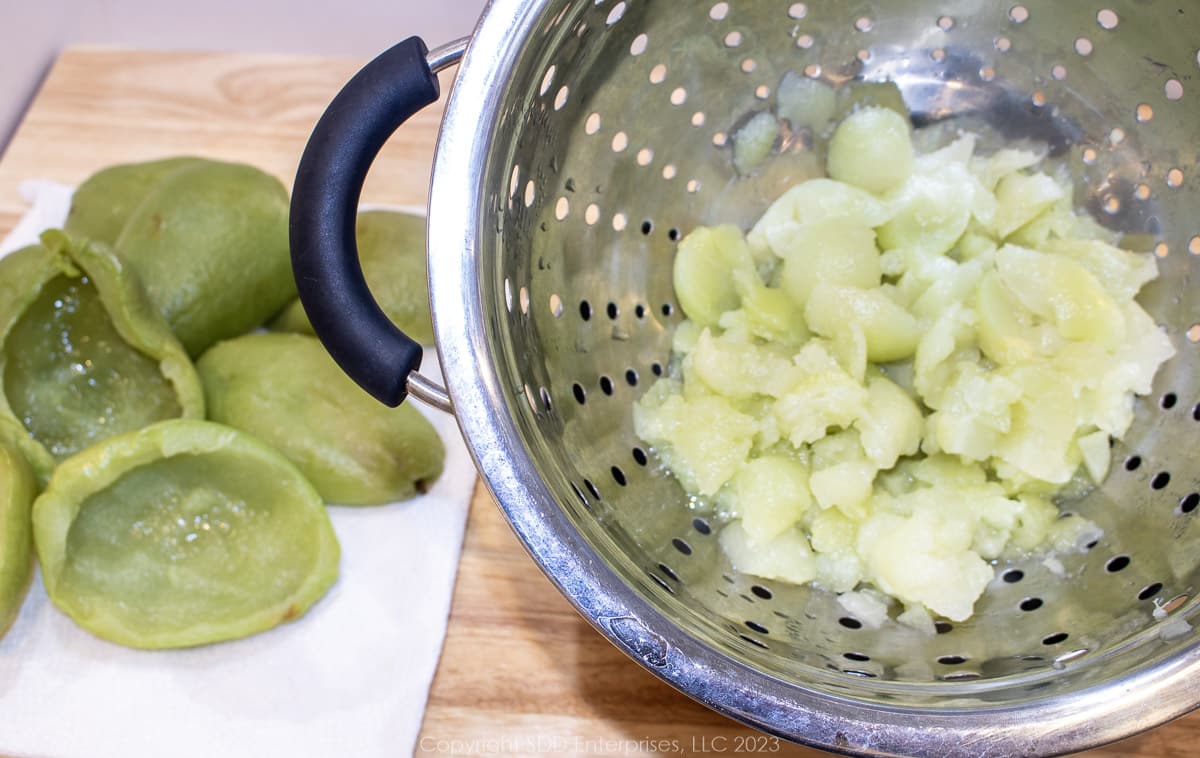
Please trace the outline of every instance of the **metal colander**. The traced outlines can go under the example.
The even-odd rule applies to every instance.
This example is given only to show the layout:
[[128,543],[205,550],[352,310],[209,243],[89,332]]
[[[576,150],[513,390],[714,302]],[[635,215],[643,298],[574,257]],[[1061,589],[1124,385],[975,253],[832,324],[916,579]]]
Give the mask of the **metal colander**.
[[[432,186],[429,247],[432,303],[449,398],[417,374],[406,380],[412,393],[453,408],[486,481],[535,560],[589,621],[648,669],[705,704],[758,728],[819,747],[859,754],[998,755],[1061,753],[1111,741],[1175,718],[1200,703],[1200,646],[1191,625],[1200,573],[1200,478],[1191,444],[1200,428],[1195,356],[1200,335],[1200,303],[1190,292],[1200,250],[1200,177],[1196,177],[1200,7],[1147,0],[990,2],[840,1],[494,0],[469,44],[444,116]],[[751,224],[774,198],[823,164],[803,135],[781,134],[778,155],[751,176],[739,177],[731,161],[731,134],[753,114],[775,108],[774,91],[788,71],[844,87],[859,81],[895,81],[918,126],[968,128],[985,134],[984,149],[1014,140],[1041,141],[1074,172],[1078,199],[1102,225],[1125,232],[1124,245],[1159,258],[1160,277],[1138,298],[1174,341],[1178,355],[1159,372],[1153,395],[1138,399],[1135,424],[1114,449],[1113,471],[1101,489],[1063,507],[1095,521],[1105,533],[1085,554],[1063,556],[1064,579],[1035,558],[1001,564],[974,617],[926,636],[892,621],[871,630],[826,592],[760,580],[734,571],[716,543],[720,525],[690,509],[688,496],[633,431],[631,404],[667,369],[673,328],[683,320],[671,287],[676,242],[699,224]],[[340,288],[300,270],[310,256],[299,243],[295,252],[302,296],[325,343],[355,376],[387,364],[375,344],[358,357],[338,353],[361,336],[356,320],[339,320]],[[327,195],[358,196],[324,174],[306,182],[303,165],[296,195],[320,186]],[[429,55],[435,70],[459,58],[462,45]],[[295,244],[316,234],[302,218],[293,231]],[[315,135],[311,154],[329,146]]]

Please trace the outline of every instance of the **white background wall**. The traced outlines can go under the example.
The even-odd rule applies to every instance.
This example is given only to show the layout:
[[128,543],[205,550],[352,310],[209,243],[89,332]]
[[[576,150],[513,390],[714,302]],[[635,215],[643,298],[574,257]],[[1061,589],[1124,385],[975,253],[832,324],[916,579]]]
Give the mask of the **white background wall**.
[[340,55],[368,58],[409,35],[421,35],[431,47],[470,33],[485,4],[485,0],[0,0],[0,152],[57,52],[69,44],[117,45],[159,49],[188,49]]

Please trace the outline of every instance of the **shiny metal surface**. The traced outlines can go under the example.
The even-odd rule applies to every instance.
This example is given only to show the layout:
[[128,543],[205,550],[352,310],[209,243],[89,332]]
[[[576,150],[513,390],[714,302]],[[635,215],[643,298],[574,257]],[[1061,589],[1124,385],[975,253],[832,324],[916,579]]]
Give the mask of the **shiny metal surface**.
[[[1187,712],[1200,701],[1200,644],[1194,631],[1200,570],[1200,473],[1191,453],[1200,422],[1196,343],[1200,335],[1200,301],[1191,292],[1200,252],[1196,122],[1199,14],[1141,0],[1113,0],[1102,5],[1034,0],[1017,5],[970,0],[943,2],[655,2],[493,0],[467,51],[445,114],[431,189],[429,263],[439,352],[456,416],[488,485],[533,557],[588,620],[646,668],[716,710],[765,730],[831,750],[870,755],[1051,755],[1116,740]],[[1115,449],[1114,471],[1102,489],[1069,507],[1100,523],[1106,534],[1089,553],[1064,560],[1065,580],[1037,559],[1001,567],[1021,570],[1020,581],[996,579],[971,620],[926,638],[891,621],[875,631],[859,624],[827,593],[756,580],[733,572],[716,544],[716,523],[689,509],[686,496],[633,434],[629,407],[668,362],[672,329],[680,320],[669,276],[675,241],[699,223],[750,223],[781,190],[816,171],[822,157],[803,136],[781,133],[780,154],[750,177],[739,177],[731,165],[729,135],[756,111],[774,108],[773,90],[789,71],[844,86],[859,81],[895,81],[931,140],[962,127],[985,131],[985,148],[1020,139],[1046,143],[1077,180],[1078,202],[1137,249],[1159,255],[1161,275],[1141,300],[1172,336],[1179,354],[1160,372],[1153,395],[1138,402],[1134,428]]]
[[426,61],[432,71],[436,73],[458,64],[463,56],[470,41],[470,38],[463,37],[440,46],[428,52]]
[[[446,413],[453,413],[453,407],[446,389],[436,382],[417,372],[413,372],[406,378],[406,391],[409,396]],[[429,51],[426,57],[426,62],[432,72],[437,73],[458,64],[464,54],[470,38],[460,38]]]
[[[418,372],[413,372],[406,378],[406,391],[409,396],[444,412],[453,413],[453,407],[449,395],[444,387]],[[458,64],[464,54],[470,38],[460,38],[429,51],[426,57],[426,62],[432,72],[437,73]]]
[[453,407],[448,394],[442,386],[417,372],[413,372],[407,377],[406,386],[408,395],[444,412],[453,413]]

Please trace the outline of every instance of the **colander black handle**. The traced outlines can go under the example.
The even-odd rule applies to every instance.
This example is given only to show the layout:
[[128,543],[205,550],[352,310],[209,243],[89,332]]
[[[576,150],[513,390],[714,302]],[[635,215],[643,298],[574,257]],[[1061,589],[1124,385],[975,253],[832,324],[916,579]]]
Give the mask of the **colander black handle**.
[[374,397],[390,407],[403,402],[411,386],[424,389],[435,405],[449,407],[444,391],[416,374],[422,359],[422,347],[393,324],[372,297],[362,273],[355,236],[357,210],[364,181],[375,156],[395,130],[419,110],[437,100],[441,92],[435,70],[457,61],[463,47],[429,60],[427,47],[420,38],[410,37],[378,56],[357,73],[334,98],[314,129],[300,161],[293,190],[290,214],[291,257],[300,300],[318,338],[343,371]]

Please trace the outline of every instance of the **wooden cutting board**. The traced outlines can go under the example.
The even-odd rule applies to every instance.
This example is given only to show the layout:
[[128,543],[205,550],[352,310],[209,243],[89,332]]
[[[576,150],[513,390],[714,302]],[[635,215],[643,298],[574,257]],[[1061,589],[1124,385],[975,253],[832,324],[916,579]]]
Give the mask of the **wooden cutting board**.
[[[816,751],[781,744],[707,710],[646,673],[583,622],[528,558],[482,486],[474,496],[444,651],[431,693],[417,752],[460,755],[687,755],[703,753],[753,753],[816,756]],[[290,184],[309,131],[327,102],[364,61],[342,59],[77,48],[66,51],[55,64],[0,163],[0,236],[7,233],[27,208],[17,191],[21,181],[35,176],[75,184],[103,165],[186,153],[254,163]],[[440,110],[433,106],[397,132],[373,168],[363,201],[409,205],[424,205]],[[1199,712],[1150,733],[1087,755],[1162,758],[1200,755]]]

